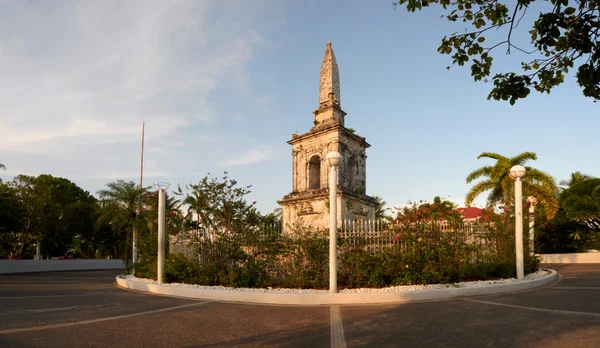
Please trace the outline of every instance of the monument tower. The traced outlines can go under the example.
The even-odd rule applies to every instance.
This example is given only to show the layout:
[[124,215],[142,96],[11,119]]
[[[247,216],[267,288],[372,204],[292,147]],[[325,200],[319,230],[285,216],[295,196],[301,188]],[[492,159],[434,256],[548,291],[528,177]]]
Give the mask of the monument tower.
[[342,159],[338,173],[337,201],[338,205],[338,221],[374,219],[377,204],[372,197],[366,196],[366,148],[370,147],[365,138],[358,135],[352,130],[345,127],[345,113],[341,107],[341,103],[339,69],[330,43],[328,41],[320,72],[319,103],[317,110],[313,111],[314,116],[313,127],[306,133],[299,135],[294,133],[288,144],[292,145],[292,192],[285,196],[278,203],[283,207],[283,222],[286,229],[297,225],[323,227],[328,226],[329,216],[329,190],[328,175],[330,169],[325,156],[332,151],[340,152]]

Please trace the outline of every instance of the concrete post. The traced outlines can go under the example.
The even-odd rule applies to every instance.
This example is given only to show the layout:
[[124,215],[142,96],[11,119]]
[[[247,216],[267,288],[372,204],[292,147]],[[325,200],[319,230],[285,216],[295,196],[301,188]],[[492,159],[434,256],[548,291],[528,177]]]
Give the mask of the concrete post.
[[520,165],[515,165],[510,170],[510,176],[515,179],[515,240],[516,262],[517,279],[521,280],[524,276],[524,267],[523,244],[523,206],[522,183],[522,179],[526,173],[526,169]]
[[165,190],[161,188],[159,189],[158,210],[158,249],[157,272],[157,280],[159,284],[163,283],[164,270],[165,248]]
[[132,262],[134,265],[137,261],[137,232],[135,226],[133,229],[133,236],[132,255]]
[[36,260],[41,260],[41,242],[38,240],[36,243]]
[[523,245],[523,226],[522,187],[522,182],[521,178],[516,178],[515,183],[515,226],[516,230],[515,237],[516,261],[517,279],[522,279],[524,276],[524,268]]
[[528,197],[529,207],[529,243],[530,255],[533,256],[534,254],[534,246],[535,248],[534,240],[535,232],[534,234],[535,222],[535,205],[537,202],[536,198],[532,196]]
[[337,173],[336,166],[331,166],[329,177],[329,189],[330,195],[329,199],[330,203],[330,230],[329,237],[330,241],[329,250],[329,277],[330,293],[337,293],[337,216]]
[[329,238],[330,242],[329,249],[329,281],[330,293],[337,293],[337,180],[337,168],[340,164],[341,160],[341,155],[337,152],[330,152],[326,157],[331,168],[329,175],[329,182],[330,228]]

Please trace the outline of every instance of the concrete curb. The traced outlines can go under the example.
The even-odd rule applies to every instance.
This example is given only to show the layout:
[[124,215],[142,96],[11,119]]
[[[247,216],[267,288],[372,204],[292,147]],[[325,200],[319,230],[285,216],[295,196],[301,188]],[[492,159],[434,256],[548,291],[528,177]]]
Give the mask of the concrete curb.
[[116,259],[72,259],[70,260],[0,260],[0,274],[26,273],[41,272],[71,271],[92,270],[108,270],[115,269],[124,270],[125,266],[122,260]]
[[290,293],[268,292],[256,292],[232,290],[216,290],[191,287],[172,286],[165,284],[148,283],[124,278],[117,276],[116,281],[119,287],[157,294],[216,301],[264,304],[299,305],[329,305],[362,304],[401,303],[416,301],[437,300],[512,292],[526,290],[550,284],[557,279],[557,271],[544,269],[551,272],[547,277],[537,279],[505,284],[496,284],[484,287],[460,288],[386,292],[335,293],[337,294],[323,293]]

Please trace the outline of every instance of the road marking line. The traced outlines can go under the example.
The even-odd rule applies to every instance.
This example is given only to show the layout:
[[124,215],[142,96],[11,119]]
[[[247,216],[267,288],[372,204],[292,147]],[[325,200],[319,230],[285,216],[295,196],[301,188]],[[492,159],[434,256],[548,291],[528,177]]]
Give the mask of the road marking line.
[[339,306],[331,306],[330,309],[331,334],[331,347],[338,348],[346,348],[346,344],[343,327],[343,323]]
[[[100,305],[82,305],[66,307],[49,308],[41,309],[36,309],[26,310],[27,312],[38,313],[45,313],[50,312],[65,311],[77,309],[89,309],[105,307],[110,306],[114,306],[115,304],[111,304],[107,305],[106,304],[102,304]],[[120,303],[116,305],[121,305]]]
[[82,325],[114,320],[139,316],[164,312],[184,308],[202,305],[209,302],[200,302],[196,303],[154,310],[136,313],[117,316],[96,319],[90,320],[86,320],[77,322],[56,324],[46,325],[33,327],[12,329],[0,330],[0,335],[5,334],[10,334],[24,332],[37,331],[42,330],[59,328]]
[[71,297],[96,296],[106,295],[110,294],[111,295],[119,295],[118,293],[100,292],[96,293],[84,294],[62,295],[51,295],[29,296],[16,296],[0,297],[0,300],[22,299],[27,299],[46,298],[50,298]]
[[529,310],[536,311],[552,313],[557,314],[578,315],[585,316],[600,317],[600,313],[587,312],[583,312],[563,310],[547,309],[541,308],[531,307],[516,305],[506,304],[494,302],[471,299],[461,299],[464,301],[474,302],[479,303],[492,305],[513,308]]
[[548,287],[548,289],[552,289],[571,290],[571,289],[576,290],[600,290],[600,287],[571,287],[566,286],[562,287]]

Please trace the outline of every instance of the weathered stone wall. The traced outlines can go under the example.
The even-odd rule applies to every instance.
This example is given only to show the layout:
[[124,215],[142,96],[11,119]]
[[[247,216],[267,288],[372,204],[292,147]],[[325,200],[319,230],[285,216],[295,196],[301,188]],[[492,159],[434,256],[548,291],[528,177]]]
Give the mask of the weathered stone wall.
[[318,132],[314,136],[308,135],[303,135],[304,139],[298,142],[293,144],[292,154],[293,162],[293,183],[292,192],[301,192],[312,188],[310,187],[311,177],[310,163],[312,156],[318,156],[320,165],[319,176],[319,188],[323,188],[328,187],[328,178],[329,166],[326,159],[327,154],[332,151],[336,151],[340,153],[342,157],[342,161],[340,167],[338,181],[343,190],[363,194],[366,192],[366,155],[364,142],[362,142],[345,129],[340,127],[334,127],[330,131]]
[[342,162],[340,168],[340,176],[339,181],[342,188],[351,192],[363,194],[366,192],[366,157],[365,146],[354,137],[348,135],[344,135],[345,131],[340,138],[339,152],[342,156]]
[[328,176],[329,166],[326,160],[326,155],[332,151],[338,151],[338,140],[339,136],[337,131],[332,130],[328,132],[324,132],[314,136],[308,136],[300,142],[294,144],[292,152],[293,162],[293,192],[301,192],[309,189],[310,177],[310,172],[309,167],[310,159],[314,156],[318,156],[320,160],[320,183],[319,187],[324,188],[328,187]]
[[[317,196],[308,196],[291,201],[286,202],[282,204],[283,210],[283,223],[286,228],[292,227],[299,222],[304,226],[311,226],[319,228],[327,228],[329,225],[330,208],[328,192]],[[338,193],[337,198],[337,214],[338,226],[344,221],[353,220],[373,220],[375,217],[375,206],[370,202],[357,198],[347,196],[342,193]]]

